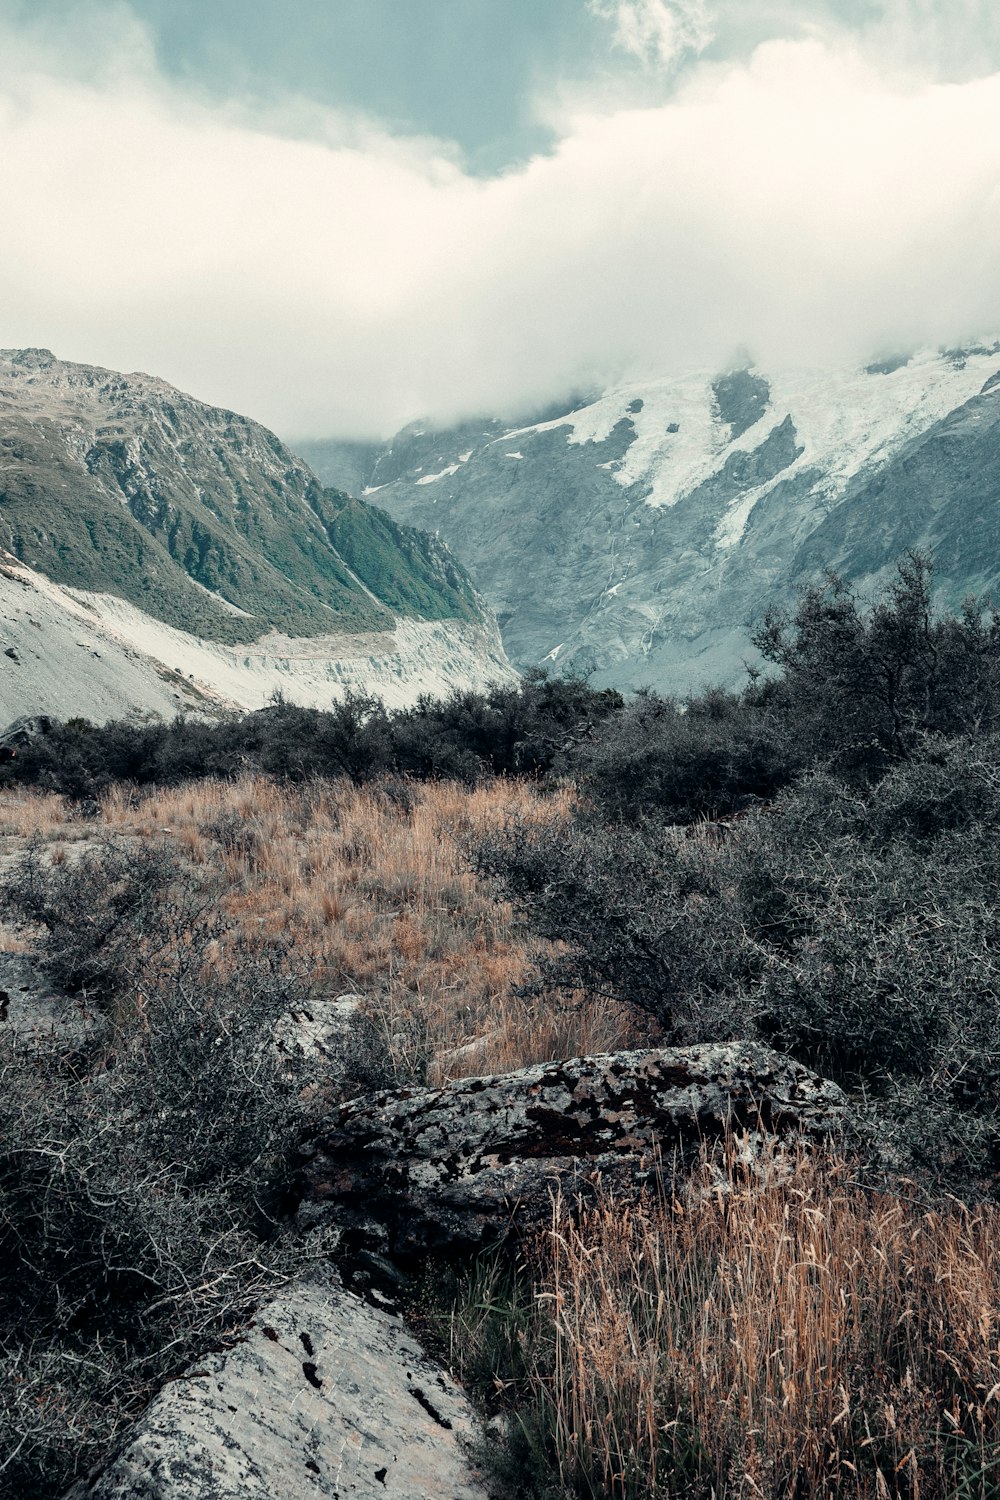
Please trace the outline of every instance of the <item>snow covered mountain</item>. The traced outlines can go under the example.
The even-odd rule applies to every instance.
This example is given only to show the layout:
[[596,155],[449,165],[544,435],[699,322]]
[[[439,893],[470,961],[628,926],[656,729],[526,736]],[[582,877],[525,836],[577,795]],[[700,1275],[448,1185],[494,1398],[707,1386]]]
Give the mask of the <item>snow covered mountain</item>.
[[413,424],[382,448],[330,443],[299,446],[325,481],[353,483],[399,520],[432,531],[451,546],[497,613],[508,654],[520,665],[549,661],[584,672],[598,685],[652,685],[670,691],[740,678],[742,661],[753,656],[747,636],[769,602],[791,603],[797,587],[832,567],[867,588],[886,575],[906,546],[927,547],[935,554],[938,588],[947,603],[1000,584],[1000,344],[950,351],[930,351],[840,371],[737,369],[720,376],[702,373],[623,386],[521,426],[486,419],[443,432]]
[[27,713],[106,718],[137,710],[167,715],[185,707],[209,713],[225,707],[259,708],[279,687],[291,701],[324,706],[350,689],[377,692],[391,704],[513,676],[494,623],[460,566],[440,541],[393,521],[383,510],[323,486],[269,431],[249,419],[199,403],[155,378],[66,363],[44,350],[0,350],[0,725]]

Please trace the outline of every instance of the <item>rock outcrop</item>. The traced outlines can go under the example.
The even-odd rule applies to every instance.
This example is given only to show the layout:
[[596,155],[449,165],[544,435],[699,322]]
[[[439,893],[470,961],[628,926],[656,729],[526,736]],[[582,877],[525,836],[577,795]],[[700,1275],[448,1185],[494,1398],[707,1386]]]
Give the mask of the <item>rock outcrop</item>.
[[427,1359],[398,1318],[369,1306],[341,1287],[333,1272],[316,1270],[266,1305],[231,1348],[205,1357],[162,1390],[123,1448],[99,1476],[76,1484],[66,1500],[346,1500],[484,1500],[487,1494],[461,1445],[474,1434],[474,1418],[463,1392]]
[[26,955],[0,952],[0,1043],[9,1042],[65,1059],[77,1050],[88,1046],[105,1034],[108,1024],[106,1018],[87,1004],[85,998],[68,996],[57,991],[46,979],[38,964]]
[[464,1079],[436,1089],[402,1089],[347,1103],[304,1147],[305,1220],[329,1203],[345,1224],[352,1214],[371,1217],[385,1227],[387,1250],[400,1256],[480,1244],[500,1236],[513,1224],[535,1224],[548,1216],[553,1190],[575,1197],[598,1179],[606,1186],[634,1193],[654,1180],[661,1168],[690,1157],[703,1141],[719,1140],[729,1130],[759,1132],[781,1137],[826,1135],[842,1125],[847,1101],[839,1088],[799,1064],[756,1043],[730,1043],[610,1054],[555,1062],[501,1075]]
[[[247,1327],[167,1384],[104,1467],[76,1485],[65,1500],[376,1500],[487,1500],[487,1491],[468,1454],[476,1423],[463,1391],[424,1354],[392,1308],[403,1265],[422,1252],[458,1252],[547,1219],[553,1194],[582,1195],[598,1184],[633,1195],[690,1161],[702,1144],[727,1137],[824,1138],[842,1126],[847,1102],[840,1089],[780,1054],[755,1043],[728,1043],[577,1058],[429,1089],[403,1088],[342,1105],[304,1147],[301,1231],[325,1221],[342,1270],[319,1262],[261,1309]],[[296,1013],[287,1017],[276,1043],[292,1069],[324,1062],[332,1041],[355,1023],[358,997],[343,996],[323,1014]],[[370,1293],[367,1301],[343,1284],[341,1274]]]

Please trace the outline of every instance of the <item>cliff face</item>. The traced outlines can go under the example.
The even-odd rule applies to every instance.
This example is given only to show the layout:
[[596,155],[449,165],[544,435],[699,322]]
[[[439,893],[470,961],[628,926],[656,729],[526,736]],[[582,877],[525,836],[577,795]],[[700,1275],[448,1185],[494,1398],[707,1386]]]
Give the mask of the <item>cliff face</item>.
[[710,680],[736,680],[751,652],[747,636],[769,602],[792,602],[797,588],[832,565],[865,588],[884,576],[907,545],[930,548],[936,557],[938,586],[950,602],[1000,581],[1000,346],[936,353],[835,372],[741,370],[652,381],[611,390],[554,418],[512,428],[491,419],[444,432],[408,427],[383,448],[327,444],[304,447],[325,479],[350,471],[396,518],[434,531],[455,550],[498,615],[507,651],[520,666],[547,660],[586,673],[597,684],[683,690]]
[[60,361],[46,350],[0,351],[0,719],[38,711],[106,717],[133,708],[163,713],[182,707],[259,706],[277,686],[298,701],[324,703],[348,688],[383,692],[393,701],[511,675],[492,620],[459,563],[440,542],[397,523],[381,510],[328,488],[270,432],[248,418],[203,405],[150,375],[126,375]]

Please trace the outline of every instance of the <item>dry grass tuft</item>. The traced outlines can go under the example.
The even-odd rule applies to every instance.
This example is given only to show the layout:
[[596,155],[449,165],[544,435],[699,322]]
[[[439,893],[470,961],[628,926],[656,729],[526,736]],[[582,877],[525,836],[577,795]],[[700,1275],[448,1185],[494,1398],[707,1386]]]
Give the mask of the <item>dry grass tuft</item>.
[[0,789],[0,838],[27,838],[37,831],[53,837],[65,837],[71,827],[69,803],[62,796],[30,789]]
[[170,842],[238,927],[267,941],[290,939],[294,962],[311,976],[319,994],[360,993],[389,1042],[399,1077],[426,1076],[431,1083],[635,1042],[628,1018],[605,1005],[520,1000],[513,991],[531,973],[537,948],[503,904],[466,867],[461,840],[515,816],[530,823],[569,818],[574,802],[570,789],[543,796],[526,784],[497,782],[470,791],[454,783],[353,786],[342,781],[283,786],[256,776],[233,783],[201,781],[148,796],[120,786],[105,794],[96,823],[70,822],[63,798],[9,791],[0,800],[0,853],[10,853],[37,828],[51,841],[99,833]]
[[671,1495],[846,1497],[997,1495],[1000,1468],[1000,1211],[989,1205],[972,1210],[956,1202],[937,1213],[854,1183],[845,1164],[802,1158],[794,1172],[749,1177],[733,1162],[723,1191],[706,1171],[702,1193],[687,1204],[603,1205],[575,1220],[558,1204],[545,1248],[535,1316],[543,1328],[532,1383],[552,1431],[567,1492],[627,1497]]

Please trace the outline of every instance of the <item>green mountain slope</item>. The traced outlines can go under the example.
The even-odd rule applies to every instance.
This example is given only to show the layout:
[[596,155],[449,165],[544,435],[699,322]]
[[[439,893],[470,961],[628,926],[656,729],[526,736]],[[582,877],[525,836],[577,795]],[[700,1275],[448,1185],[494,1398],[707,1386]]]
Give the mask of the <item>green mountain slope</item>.
[[240,643],[274,630],[301,637],[384,629],[400,614],[419,619],[482,618],[467,576],[442,545],[335,491],[325,491],[316,478],[271,432],[247,418],[197,402],[151,376],[128,375],[58,361],[47,350],[0,351],[0,547],[61,585],[118,595],[165,623],[211,640]]

